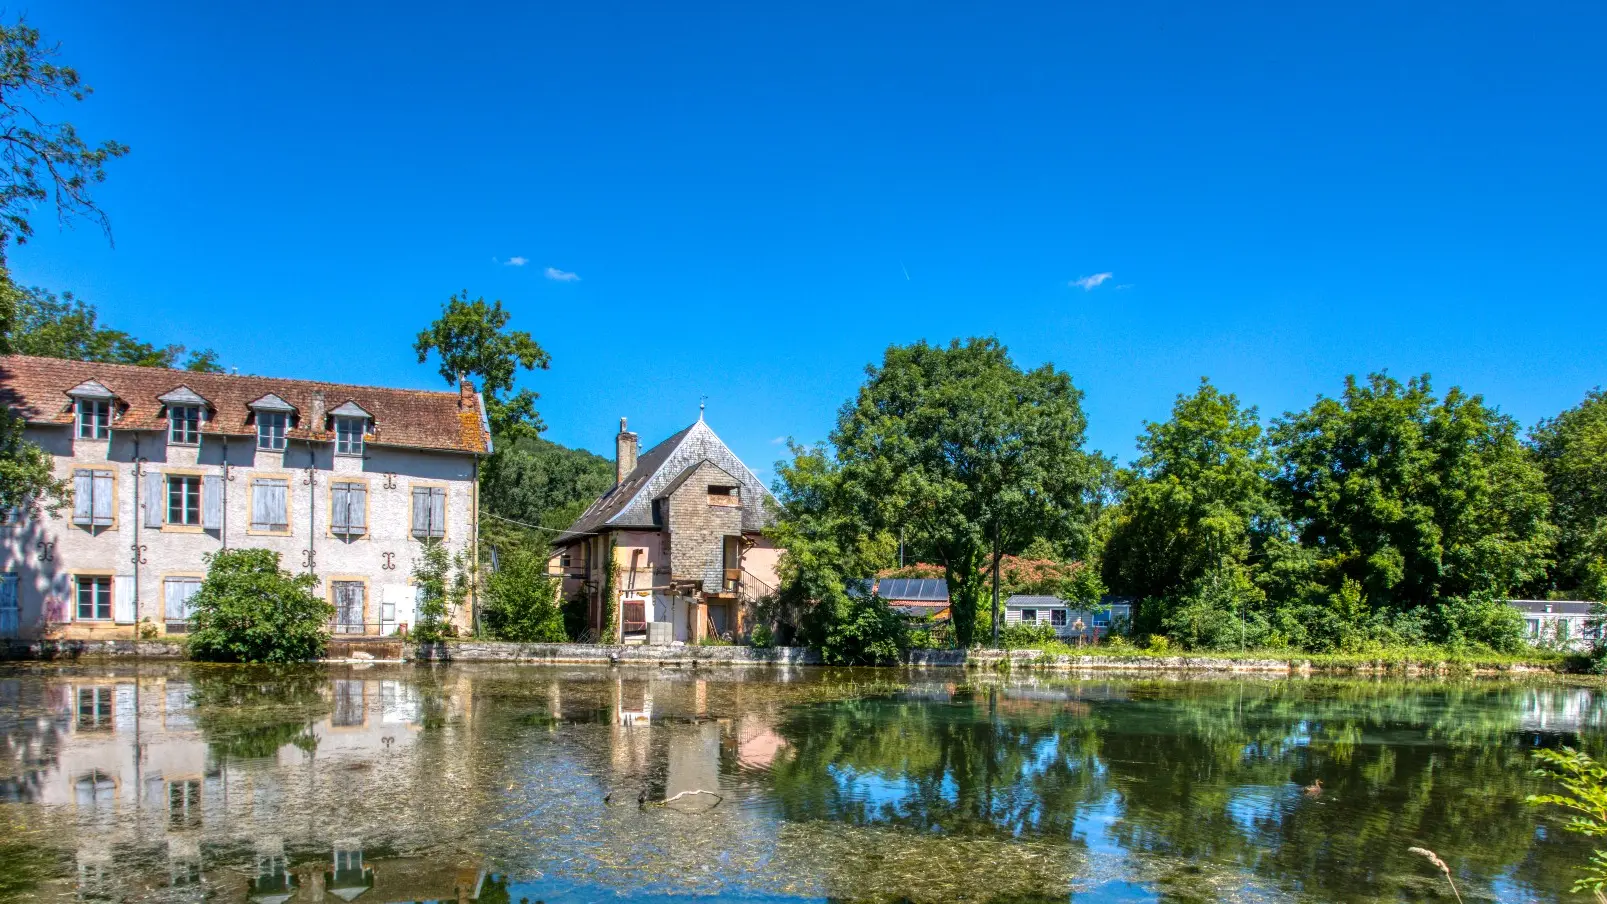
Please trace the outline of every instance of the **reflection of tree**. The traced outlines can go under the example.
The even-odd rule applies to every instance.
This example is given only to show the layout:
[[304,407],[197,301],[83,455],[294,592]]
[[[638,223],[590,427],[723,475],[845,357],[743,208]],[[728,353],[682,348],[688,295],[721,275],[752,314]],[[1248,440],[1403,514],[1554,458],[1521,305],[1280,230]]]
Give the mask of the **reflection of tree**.
[[245,759],[271,757],[287,743],[309,751],[318,744],[311,725],[331,713],[329,674],[320,667],[256,667],[222,666],[201,668],[194,670],[191,701],[195,708],[196,723],[206,739],[213,759]]
[[790,746],[774,765],[773,790],[785,817],[792,820],[821,819],[865,825],[886,823],[920,831],[964,835],[988,834],[1069,836],[1079,805],[1092,803],[1104,793],[1097,755],[1097,737],[1081,710],[1002,698],[997,688],[970,693],[960,692],[946,706],[883,698],[856,700],[798,710],[777,727]]
[[50,711],[43,682],[0,679],[0,771],[0,801],[32,801],[38,798],[44,775],[55,766],[63,741],[67,719],[64,714]]
[[[1126,850],[1167,863],[1204,860],[1252,871],[1283,890],[1330,901],[1391,899],[1423,869],[1406,847],[1417,845],[1437,850],[1457,872],[1465,890],[1485,888],[1496,878],[1513,872],[1542,888],[1559,886],[1544,874],[1575,854],[1567,842],[1535,843],[1535,818],[1522,801],[1532,788],[1527,760],[1534,736],[1520,734],[1516,689],[1486,685],[1435,687],[1370,684],[1300,684],[1271,685],[1160,684],[1134,687],[1131,701],[1103,707],[1101,748],[1121,797],[1123,815],[1113,832]],[[1303,794],[1300,786],[1321,778],[1321,793]]]
[[[1297,682],[1148,682],[1120,685],[1108,699],[1087,697],[1070,681],[1062,699],[1023,699],[1019,688],[963,690],[942,699],[880,698],[797,708],[777,728],[790,744],[770,775],[773,794],[787,820],[926,833],[945,839],[1004,837],[1061,844],[1063,857],[1083,858],[1077,815],[1110,803],[1110,841],[1128,856],[1134,872],[1171,900],[1212,899],[1252,881],[1285,894],[1327,901],[1387,900],[1433,880],[1407,848],[1416,844],[1440,852],[1473,898],[1495,896],[1494,881],[1504,877],[1559,894],[1582,846],[1556,833],[1536,839],[1536,814],[1523,803],[1535,785],[1528,773],[1530,748],[1559,740],[1524,727],[1528,691],[1520,686]],[[977,862],[976,889],[988,895],[992,865]],[[1320,794],[1301,790],[1321,778]]]

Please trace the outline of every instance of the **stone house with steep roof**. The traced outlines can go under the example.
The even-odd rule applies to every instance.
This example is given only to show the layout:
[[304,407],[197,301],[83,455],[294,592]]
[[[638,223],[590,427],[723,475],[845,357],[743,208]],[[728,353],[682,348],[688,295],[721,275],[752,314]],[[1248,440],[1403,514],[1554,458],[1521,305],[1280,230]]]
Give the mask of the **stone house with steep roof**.
[[[208,553],[253,546],[274,550],[286,570],[312,573],[337,612],[331,629],[338,635],[390,635],[415,621],[416,592],[409,577],[423,543],[442,542],[454,553],[474,549],[478,535],[477,469],[492,447],[482,399],[467,380],[454,391],[423,391],[18,356],[0,357],[0,402],[25,421],[25,437],[51,454],[55,475],[69,484],[67,504],[54,513],[38,503],[0,514],[0,637],[110,639],[186,631],[191,597],[200,588]],[[459,628],[468,628],[471,611],[454,615]]]
[[637,435],[628,431],[623,417],[616,438],[616,485],[592,503],[554,543],[548,571],[561,577],[565,599],[584,598],[588,625],[602,642],[700,642],[710,637],[745,638],[753,626],[754,604],[777,588],[776,568],[781,552],[762,533],[773,522],[773,497],[760,481],[699,416],[699,420],[640,455]]

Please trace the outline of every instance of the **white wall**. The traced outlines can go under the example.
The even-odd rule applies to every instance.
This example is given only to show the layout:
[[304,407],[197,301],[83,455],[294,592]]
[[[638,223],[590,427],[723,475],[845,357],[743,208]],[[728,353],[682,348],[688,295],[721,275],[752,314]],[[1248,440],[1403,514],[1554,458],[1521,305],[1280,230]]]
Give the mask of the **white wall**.
[[[55,514],[40,513],[21,524],[0,526],[0,572],[19,574],[20,633],[24,637],[40,636],[47,596],[64,596],[69,614],[74,614],[71,574],[98,572],[132,579],[138,572],[138,607],[135,620],[149,619],[160,630],[164,620],[163,578],[176,574],[204,575],[207,555],[224,548],[265,548],[280,553],[281,567],[296,573],[307,571],[309,545],[324,596],[332,579],[353,579],[368,582],[366,621],[378,622],[384,585],[407,586],[412,565],[423,546],[411,536],[411,488],[419,484],[447,488],[447,547],[455,553],[469,547],[473,528],[474,464],[473,456],[370,446],[363,457],[335,456],[331,444],[292,441],[284,452],[257,451],[247,436],[226,440],[230,479],[225,481],[224,530],[145,528],[143,514],[136,506],[135,458],[144,457],[147,470],[185,469],[202,474],[224,474],[225,439],[207,435],[200,447],[167,446],[163,433],[114,431],[112,441],[72,440],[70,428],[29,427],[27,437],[53,453],[55,475],[70,482],[75,468],[105,468],[115,472],[116,518],[113,526],[91,528],[73,524],[71,502]],[[262,535],[250,531],[252,476],[277,475],[288,481],[289,535]],[[330,480],[355,479],[368,484],[367,534],[347,541],[330,531]],[[74,623],[64,633],[71,637],[133,636],[134,624]],[[455,620],[466,627],[469,616],[466,607]],[[136,542],[143,559],[136,569],[133,559]]]

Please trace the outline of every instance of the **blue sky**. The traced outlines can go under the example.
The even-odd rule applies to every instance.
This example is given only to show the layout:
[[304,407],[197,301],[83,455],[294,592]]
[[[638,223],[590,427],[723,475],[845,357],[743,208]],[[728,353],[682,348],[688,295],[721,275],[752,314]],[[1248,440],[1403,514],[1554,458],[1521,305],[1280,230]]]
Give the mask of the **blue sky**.
[[1129,460],[1135,435],[1205,374],[1271,416],[1338,390],[1344,374],[1385,368],[1479,391],[1526,424],[1577,402],[1607,372],[1607,54],[1607,7],[1600,3],[638,4],[62,3],[20,6],[98,91],[69,115],[85,134],[131,144],[98,194],[114,225],[115,249],[95,229],[40,223],[38,239],[10,257],[21,281],[74,291],[141,338],[213,347],[244,372],[429,387],[439,378],[411,355],[411,339],[454,290],[501,299],[552,354],[552,370],[529,376],[554,440],[608,454],[621,414],[649,445],[691,421],[706,394],[711,425],[766,479],[784,436],[818,440],[887,344],[996,334],[1025,366],[1054,361],[1085,391],[1092,446]]

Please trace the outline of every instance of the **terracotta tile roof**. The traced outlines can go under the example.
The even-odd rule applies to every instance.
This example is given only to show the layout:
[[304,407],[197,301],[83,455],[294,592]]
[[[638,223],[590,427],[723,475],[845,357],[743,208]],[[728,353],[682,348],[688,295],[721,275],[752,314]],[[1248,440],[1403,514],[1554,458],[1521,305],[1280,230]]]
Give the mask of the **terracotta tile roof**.
[[0,356],[0,402],[32,423],[70,425],[74,419],[67,391],[91,379],[104,385],[118,397],[113,430],[164,430],[168,426],[163,405],[157,398],[183,386],[207,400],[211,409],[202,434],[252,436],[256,430],[247,404],[271,393],[297,408],[297,427],[287,433],[292,439],[334,441],[328,424],[309,425],[315,393],[322,392],[325,412],[330,412],[349,401],[374,415],[368,442],[378,445],[485,454],[490,444],[483,426],[480,397],[466,380],[458,391],[425,391],[241,375],[206,373],[26,356]]

